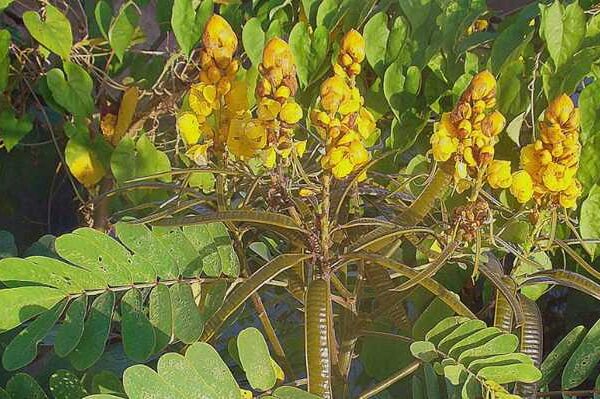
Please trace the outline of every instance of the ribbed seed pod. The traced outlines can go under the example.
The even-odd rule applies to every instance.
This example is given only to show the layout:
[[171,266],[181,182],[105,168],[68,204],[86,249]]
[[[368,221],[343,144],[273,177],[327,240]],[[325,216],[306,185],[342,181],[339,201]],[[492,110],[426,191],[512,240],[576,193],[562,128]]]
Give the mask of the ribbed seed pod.
[[305,345],[308,380],[308,391],[325,399],[332,399],[331,384],[330,332],[330,318],[331,308],[329,283],[322,279],[318,279],[311,282],[307,291],[305,302]]
[[[519,297],[524,315],[524,323],[521,328],[520,347],[520,352],[529,356],[533,361],[535,366],[539,367],[542,359],[543,341],[543,336],[541,316],[538,306],[535,302],[522,295]],[[525,399],[535,398],[538,390],[538,383],[533,383],[529,384],[523,383],[518,383],[515,388],[516,392]]]

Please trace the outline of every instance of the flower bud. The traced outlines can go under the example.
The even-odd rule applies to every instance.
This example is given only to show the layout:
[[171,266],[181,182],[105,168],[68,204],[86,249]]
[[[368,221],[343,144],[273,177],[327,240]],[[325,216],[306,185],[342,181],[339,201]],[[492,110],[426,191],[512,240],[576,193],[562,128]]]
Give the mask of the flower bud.
[[516,198],[519,203],[523,204],[527,202],[532,198],[534,190],[533,189],[533,181],[529,173],[523,170],[520,170],[512,174],[512,182],[510,187],[510,191],[512,195]]

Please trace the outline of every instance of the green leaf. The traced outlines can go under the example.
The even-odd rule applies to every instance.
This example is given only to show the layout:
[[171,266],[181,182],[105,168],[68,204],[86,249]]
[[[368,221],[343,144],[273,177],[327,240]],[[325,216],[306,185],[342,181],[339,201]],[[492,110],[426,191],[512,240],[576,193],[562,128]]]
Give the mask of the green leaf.
[[424,22],[426,22],[431,12],[431,8],[433,4],[433,0],[402,0],[398,2],[403,12],[409,20],[413,31],[420,27]]
[[202,269],[205,274],[212,277],[216,277],[223,273],[230,276],[235,277],[239,275],[239,261],[233,248],[231,242],[227,229],[222,223],[210,223],[205,225],[184,226],[183,231],[185,235],[198,251],[202,260]]
[[[98,273],[93,271],[89,271],[66,263],[57,259],[40,256],[27,257],[26,261],[33,264],[29,268],[29,272],[31,277],[35,276],[35,279],[45,279],[36,281],[40,282],[46,281],[46,283],[54,286],[72,294],[80,293],[84,290],[94,290],[106,288],[108,285],[105,279]],[[32,278],[31,282],[37,282]],[[32,272],[35,268],[35,273]]]
[[172,399],[188,399],[170,385],[160,376],[149,367],[142,365],[135,365],[126,369],[123,375],[123,380],[125,391],[130,398],[149,398]]
[[171,299],[169,290],[167,286],[162,284],[157,284],[150,293],[148,306],[149,310],[149,320],[154,329],[155,337],[155,346],[152,353],[157,353],[165,348],[171,340],[173,332],[172,309]]
[[584,145],[593,137],[599,135],[600,129],[600,84],[596,81],[586,86],[581,93],[579,97],[579,105],[581,116],[581,140]]
[[202,269],[202,264],[199,258],[199,254],[192,244],[186,237],[180,228],[176,227],[163,227],[157,226],[153,228],[153,234],[163,245],[168,251],[171,257],[175,262],[179,271],[179,275],[186,277],[194,277],[199,275]]
[[49,384],[50,391],[55,399],[80,399],[87,395],[87,392],[80,381],[78,376],[67,370],[59,370],[50,375]]
[[476,348],[482,345],[496,337],[502,334],[501,330],[495,327],[489,327],[475,332],[464,338],[452,346],[448,352],[448,355],[453,358],[457,358],[464,352],[470,349]]
[[489,62],[493,73],[497,74],[501,72],[504,65],[518,57],[523,49],[529,42],[533,36],[534,27],[530,23],[529,18],[519,18],[501,32],[497,38],[493,41]]
[[469,364],[469,370],[475,373],[486,367],[495,366],[509,365],[514,364],[533,364],[534,362],[530,357],[523,353],[509,353],[507,354],[502,354],[480,359],[476,359]]
[[155,333],[153,327],[145,313],[143,299],[141,292],[137,289],[133,288],[124,295],[121,300],[121,328],[124,350],[128,357],[138,362],[142,362],[148,359],[153,352],[155,347]]
[[18,326],[31,318],[40,314],[51,308],[66,296],[65,292],[54,288],[39,286],[26,286],[16,288],[0,289],[0,302],[2,305],[0,308],[0,331],[6,331]]
[[175,337],[188,344],[197,341],[200,337],[204,328],[204,322],[197,308],[190,285],[185,283],[177,283],[170,287],[170,293],[172,306],[173,328]]
[[33,126],[32,122],[28,116],[22,119],[17,119],[17,118],[12,110],[3,110],[0,114],[0,136],[7,150],[8,151],[12,150],[21,140],[24,137],[32,130]]
[[260,19],[253,17],[246,22],[242,31],[242,43],[245,51],[253,66],[261,64],[263,50],[265,43],[265,33],[262,29]]
[[95,364],[99,359],[104,351],[107,339],[108,339],[115,301],[115,295],[113,291],[107,291],[95,298],[91,306],[88,317],[85,323],[83,334],[76,348],[70,353],[69,358],[73,366],[78,370],[83,370],[88,368]]
[[157,365],[158,374],[184,397],[187,399],[220,399],[219,392],[208,389],[204,385],[201,377],[185,357],[177,353],[167,353],[160,358]]
[[461,363],[468,366],[472,361],[478,358],[505,354],[514,352],[517,348],[519,343],[519,340],[517,336],[510,334],[502,334],[491,339],[480,346],[468,349],[461,353],[457,360]]
[[498,110],[509,118],[511,118],[525,111],[528,104],[528,97],[530,93],[527,89],[527,83],[526,68],[524,62],[519,59],[505,65],[505,66],[498,80],[497,91]]
[[532,364],[513,364],[509,365],[488,367],[484,368],[478,372],[477,376],[484,379],[493,381],[497,383],[502,384],[514,382],[533,383],[539,380],[542,376],[540,371]]
[[88,116],[95,110],[94,101],[92,97],[93,81],[87,72],[79,65],[67,61],[62,65],[67,77],[58,67],[48,71],[46,75],[48,87],[52,94],[53,98],[57,103],[75,116]]
[[431,364],[427,363],[423,365],[427,395],[427,399],[443,399],[440,392],[439,387],[438,377]]
[[65,315],[64,319],[58,328],[54,344],[54,352],[60,357],[65,357],[69,354],[76,348],[80,341],[84,331],[84,325],[87,306],[87,295],[81,295],[81,296],[72,301]]
[[577,2],[573,2],[565,7],[559,0],[555,0],[553,4],[547,6],[540,4],[541,14],[541,19],[540,34],[545,41],[551,57],[556,67],[559,68],[568,61],[573,54],[579,49],[585,35],[586,29],[586,20],[584,12]]
[[66,301],[62,301],[49,310],[42,314],[18,333],[16,337],[12,339],[5,349],[2,356],[2,364],[5,369],[10,371],[18,369],[27,365],[33,361],[37,355],[37,346],[50,331],[58,320],[66,306]]
[[0,93],[4,92],[6,88],[8,83],[10,62],[9,49],[10,44],[11,40],[11,35],[8,30],[0,29]]
[[436,298],[428,305],[414,324],[413,326],[412,335],[415,339],[424,339],[427,332],[431,330],[435,326],[443,319],[453,314],[453,312],[440,298]]
[[388,39],[390,35],[390,31],[387,26],[388,22],[388,18],[386,12],[379,12],[370,18],[368,22],[365,25],[363,32],[366,44],[367,43],[365,54],[368,62],[375,71],[381,78],[386,72],[386,55],[388,44]]
[[119,394],[119,398],[121,395],[120,394],[124,393],[123,385],[120,378],[112,372],[108,371],[101,371],[94,374],[92,378],[91,387],[91,392],[97,392],[103,394]]
[[240,389],[235,379],[225,363],[213,347],[205,343],[195,343],[188,348],[186,352],[185,357],[201,377],[204,383],[205,389],[210,389],[220,393],[220,399],[238,399],[240,396]]
[[192,0],[174,0],[171,21],[172,28],[178,43],[185,55],[188,56],[200,38],[204,30],[204,26],[212,14],[214,5],[212,0],[203,0],[196,10],[194,4],[198,4]]
[[[81,228],[76,230],[72,233],[66,234],[57,238],[55,245],[58,254],[63,258],[82,268],[95,271],[100,273],[105,277],[110,286],[118,286],[129,285],[133,283],[132,275],[130,271],[127,267],[127,256],[123,253],[107,251],[105,246],[104,238],[111,240],[110,238],[90,228]],[[118,255],[125,256],[125,259],[120,259]]]
[[108,39],[108,34],[110,27],[110,23],[113,16],[112,11],[112,7],[104,0],[99,0],[96,4],[94,12],[96,22],[100,31],[100,32],[105,39]]
[[[591,189],[587,197],[583,202],[581,206],[580,221],[580,228],[582,239],[597,239],[600,235],[600,221],[598,217],[600,210],[600,185],[594,185]],[[598,251],[598,244],[587,244],[595,257]]]
[[258,329],[254,328],[247,328],[238,334],[237,343],[239,357],[242,367],[251,386],[256,390],[265,391],[271,389],[275,384],[277,379],[273,368],[271,364],[271,359],[266,341]]
[[289,44],[297,65],[297,71],[301,86],[305,87],[318,78],[318,72],[327,56],[329,31],[323,26],[317,27],[312,34],[309,25],[303,22],[298,22],[291,31],[289,37]]
[[[530,253],[528,258],[535,262],[535,264],[518,260],[515,260],[515,265],[513,270],[513,274],[518,284],[528,275],[540,271],[552,269],[552,265],[551,260],[546,253],[542,251]],[[548,288],[548,284],[536,284],[521,288],[521,291],[525,296],[534,301],[536,300],[544,294]],[[540,269],[535,265],[540,265],[543,269]]]
[[158,276],[162,279],[173,279],[179,277],[179,272],[178,267],[174,259],[172,259],[167,249],[164,245],[152,232],[148,227],[142,224],[137,224],[120,222],[115,225],[118,238],[125,245],[134,253],[134,258],[138,257],[142,257],[142,262],[149,266],[148,267],[157,271]]
[[47,395],[33,377],[28,374],[22,373],[18,373],[9,380],[6,385],[6,390],[12,399],[48,399]]
[[435,345],[428,341],[414,341],[410,346],[410,350],[413,355],[417,358],[426,362],[431,362],[439,357],[436,352]]
[[42,21],[39,14],[33,11],[28,11],[23,14],[23,21],[31,36],[49,50],[57,54],[66,60],[69,56],[73,42],[73,37],[70,22],[58,9],[47,3],[45,10],[45,20]]
[[126,51],[130,46],[134,36],[139,17],[136,6],[132,2],[127,2],[122,6],[117,15],[112,22],[108,34],[108,40],[118,59],[122,61]]
[[570,356],[580,344],[587,331],[585,327],[580,325],[572,329],[552,350],[545,358],[540,367],[543,376],[539,383],[543,386],[550,383],[564,367]]
[[405,83],[405,77],[403,71],[402,62],[396,61],[389,66],[385,71],[383,83],[384,93],[389,105],[395,116],[399,119],[401,110],[408,108],[404,102],[406,96],[403,96]]
[[457,328],[463,323],[469,320],[468,318],[460,316],[452,316],[442,320],[426,333],[425,338],[428,341],[437,344],[445,337],[451,332]]
[[[146,135],[142,135],[135,143],[132,138],[126,138],[121,141],[113,153],[111,160],[111,168],[118,182],[123,183],[128,180],[138,177],[142,177],[170,171],[171,167],[169,159],[167,155],[157,149]],[[168,175],[159,179],[163,181],[170,181],[171,177]]]

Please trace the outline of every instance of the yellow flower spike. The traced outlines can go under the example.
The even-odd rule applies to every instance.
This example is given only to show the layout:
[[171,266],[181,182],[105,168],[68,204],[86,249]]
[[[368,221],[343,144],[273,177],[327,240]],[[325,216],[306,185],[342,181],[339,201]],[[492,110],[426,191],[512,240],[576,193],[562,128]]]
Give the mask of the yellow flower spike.
[[212,146],[212,142],[208,142],[203,144],[196,144],[189,148],[185,153],[189,158],[193,160],[195,164],[202,167],[208,165],[208,147]]
[[571,116],[575,108],[573,103],[570,97],[565,94],[562,94],[551,101],[546,110],[544,117],[547,121],[561,125],[566,124]]
[[336,75],[325,80],[321,86],[320,93],[321,96],[320,103],[324,110],[329,113],[335,113],[341,105],[350,95],[350,90],[344,78]]
[[505,118],[499,111],[495,111],[489,115],[482,121],[481,128],[483,133],[490,137],[496,136],[504,129],[506,122]]
[[259,103],[257,108],[257,112],[258,118],[262,120],[269,121],[276,119],[281,109],[281,104],[278,102],[269,98],[263,98]]
[[262,66],[265,69],[269,70],[276,69],[280,69],[284,77],[285,76],[295,76],[295,72],[296,70],[294,56],[288,44],[283,40],[277,37],[274,37],[268,41],[263,51]]
[[291,125],[296,123],[300,121],[303,115],[302,109],[297,103],[293,102],[286,102],[281,108],[279,115],[280,119],[284,122]]
[[177,119],[177,128],[180,134],[184,141],[188,145],[192,145],[197,143],[201,136],[200,124],[196,116],[193,113],[187,112],[180,115]]
[[509,188],[512,183],[511,166],[510,161],[500,160],[493,160],[488,167],[487,174],[487,180],[491,187],[496,189],[501,188]]
[[528,172],[524,170],[520,170],[512,174],[512,182],[510,187],[510,191],[512,195],[516,198],[519,203],[523,204],[527,202],[532,198],[534,190],[533,187],[533,181],[531,177]]
[[495,95],[496,87],[496,81],[493,75],[489,71],[485,70],[480,72],[473,77],[467,91],[472,99],[476,101]]
[[341,50],[342,54],[347,54],[351,56],[354,62],[360,63],[364,60],[365,56],[365,41],[362,35],[357,31],[352,29],[344,35],[341,44]]
[[[230,54],[229,59],[235,53],[238,43],[237,36],[227,21],[217,14],[213,14],[206,23],[202,39],[204,47],[208,52],[214,49],[221,48],[227,51],[227,54]],[[223,53],[218,55],[222,57]]]

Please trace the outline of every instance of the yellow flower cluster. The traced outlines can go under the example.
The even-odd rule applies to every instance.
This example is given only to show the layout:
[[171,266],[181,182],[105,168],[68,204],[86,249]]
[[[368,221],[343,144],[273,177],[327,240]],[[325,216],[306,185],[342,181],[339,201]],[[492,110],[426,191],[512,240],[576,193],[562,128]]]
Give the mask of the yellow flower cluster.
[[498,136],[505,126],[505,117],[498,111],[493,109],[496,104],[496,80],[489,71],[483,71],[473,77],[468,87],[462,95],[452,112],[444,113],[431,138],[432,150],[435,161],[444,162],[452,158],[455,163],[455,170],[454,177],[457,191],[462,192],[471,184],[472,179],[483,179],[487,172],[488,183],[495,188],[508,188],[511,183],[510,164],[506,161],[494,161],[494,147],[498,140]]
[[[223,153],[228,134],[230,121],[238,114],[248,108],[245,82],[235,80],[239,67],[239,61],[234,58],[238,43],[237,37],[228,22],[218,15],[213,15],[207,22],[202,39],[203,47],[200,58],[200,73],[199,82],[192,85],[188,93],[188,102],[190,111],[181,113],[177,120],[177,128],[184,141],[189,148],[186,154],[199,165],[206,165],[208,158],[208,151],[211,147],[216,153]],[[198,144],[203,136],[204,143]]]
[[357,30],[351,29],[343,38],[341,44],[340,51],[338,55],[337,62],[334,66],[334,73],[343,77],[347,77],[353,80],[361,71],[361,64],[365,57],[365,41],[362,35]]
[[576,177],[581,149],[579,141],[579,111],[567,95],[562,94],[551,102],[545,111],[544,118],[540,125],[540,138],[533,143],[522,148],[520,160],[523,170],[518,172],[521,176],[519,181],[514,181],[511,190],[521,203],[526,202],[533,197],[539,205],[543,203],[552,206],[558,205],[568,208],[575,208],[577,199],[581,194],[581,185]]
[[295,102],[294,97],[298,87],[294,57],[288,44],[279,38],[272,38],[264,47],[262,62],[259,67],[260,77],[256,87],[257,109],[255,119],[246,118],[236,129],[232,127],[228,146],[231,152],[240,157],[251,157],[256,155],[269,144],[266,149],[260,153],[263,159],[263,164],[268,167],[273,167],[276,161],[277,153],[284,158],[288,157],[294,147],[301,156],[305,146],[305,142],[297,143],[293,142],[294,125],[301,120],[303,113],[302,108]]
[[[371,158],[362,140],[367,139],[376,128],[373,115],[363,106],[364,100],[354,83],[355,71],[360,72],[360,63],[364,58],[364,40],[358,31],[351,30],[344,37],[342,41],[342,50],[338,59],[342,62],[336,66],[345,68],[343,74],[339,73],[325,80],[321,86],[319,105],[311,112],[311,119],[326,144],[326,151],[320,163],[324,169],[330,170],[335,178],[342,179],[355,172]],[[346,55],[352,58],[352,62],[343,61]],[[363,179],[367,176],[363,173],[358,179]],[[352,65],[358,64],[358,68]]]

